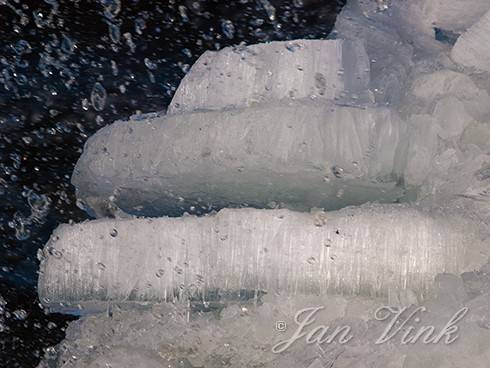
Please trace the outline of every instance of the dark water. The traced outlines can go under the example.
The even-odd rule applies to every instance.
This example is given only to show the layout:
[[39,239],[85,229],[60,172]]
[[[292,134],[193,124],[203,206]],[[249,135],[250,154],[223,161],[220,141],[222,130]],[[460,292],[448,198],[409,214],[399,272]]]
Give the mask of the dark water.
[[36,290],[38,261],[36,255],[57,224],[87,220],[87,215],[78,207],[70,181],[71,173],[87,138],[102,126],[140,112],[163,111],[168,104],[180,80],[202,52],[233,45],[299,38],[325,38],[330,32],[336,16],[344,1],[315,0],[162,1],[70,0],[0,0],[0,321],[0,367],[35,367],[44,353],[44,349],[60,341],[70,317],[44,314],[37,301]]

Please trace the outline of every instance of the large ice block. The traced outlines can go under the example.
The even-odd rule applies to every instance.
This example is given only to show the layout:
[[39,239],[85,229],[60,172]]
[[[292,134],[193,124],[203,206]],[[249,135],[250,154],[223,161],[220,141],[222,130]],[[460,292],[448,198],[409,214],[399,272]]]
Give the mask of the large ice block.
[[364,104],[370,102],[368,89],[369,77],[369,61],[362,42],[338,40],[296,40],[290,41],[225,48],[217,52],[207,51],[197,61],[182,81],[168,108],[168,113],[172,114],[200,110],[216,110],[248,107],[260,104],[265,104],[279,100],[302,99],[338,100],[345,104],[352,105]]
[[399,187],[399,174],[403,169],[405,128],[397,114],[385,108],[363,109],[303,101],[299,103],[282,104],[219,112],[205,112],[148,118],[140,121],[117,122],[103,129],[89,139],[74,172],[72,181],[80,198],[99,215],[105,215],[105,209],[114,205],[127,213],[154,216],[187,212],[205,212],[212,208],[251,206],[261,208],[281,206],[301,210],[308,210],[313,207],[334,209],[370,201],[392,202],[404,196],[403,188]]
[[435,72],[420,75],[416,77],[410,90],[412,95],[418,99],[418,101],[406,101],[409,106],[411,102],[411,108],[415,109],[417,104],[421,104],[421,112],[426,113],[432,113],[435,105],[442,99],[449,97],[454,97],[465,106],[461,110],[465,111],[476,119],[483,121],[487,121],[490,113],[490,98],[487,91],[481,88],[467,75],[447,69],[443,69]]
[[488,11],[481,19],[466,32],[460,36],[453,49],[451,55],[453,60],[457,63],[467,67],[473,68],[480,71],[490,72],[490,11]]
[[172,218],[116,220],[112,219],[101,219],[74,225],[63,225],[55,231],[44,250],[38,289],[42,301],[47,305],[56,305],[62,302],[76,305],[88,301],[165,301],[218,289],[233,290],[258,290],[279,293],[385,295],[391,290],[411,289],[421,296],[428,294],[435,274],[445,272],[458,273],[478,267],[487,260],[471,223],[457,214],[441,211],[426,211],[405,205],[377,205],[371,204],[329,212],[298,213],[287,210],[225,209],[216,214],[201,217],[189,216]]

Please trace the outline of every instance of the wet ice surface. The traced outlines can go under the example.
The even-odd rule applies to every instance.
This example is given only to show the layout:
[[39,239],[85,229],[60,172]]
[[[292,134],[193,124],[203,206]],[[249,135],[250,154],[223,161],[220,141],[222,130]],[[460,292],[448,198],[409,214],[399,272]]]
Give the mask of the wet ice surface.
[[[346,107],[332,88],[321,107],[286,94],[267,94],[252,103],[247,87],[257,83],[246,80],[220,101],[218,93],[204,90],[222,77],[208,80],[188,74],[171,116],[147,117],[136,122],[119,122],[101,131],[89,142],[73,178],[86,207],[100,216],[116,217],[60,229],[46,249],[40,288],[46,305],[79,310],[85,317],[71,327],[66,341],[44,362],[56,367],[120,365],[210,367],[362,367],[366,366],[417,367],[487,366],[489,355],[488,244],[490,215],[488,195],[490,191],[488,125],[490,114],[488,73],[484,38],[487,19],[485,4],[477,1],[466,13],[456,2],[351,2],[337,20],[336,39],[363,38],[370,64],[369,80],[359,82],[373,93],[369,103]],[[339,206],[359,205],[343,192],[363,193],[356,183],[366,175],[381,190],[378,172],[393,174],[397,185],[413,190],[413,197],[405,198],[426,215],[414,212],[413,205],[367,205],[334,212],[315,210],[318,216],[266,209],[270,200],[275,206],[309,210],[319,199],[305,200],[301,191],[314,192],[302,170],[318,166],[319,173],[330,166],[335,179],[344,185]],[[404,344],[398,336],[380,345],[374,343],[388,323],[374,320],[376,305],[428,308],[414,324],[440,330],[464,307],[457,334],[460,338],[454,342]],[[275,355],[274,346],[294,333],[294,316],[301,308],[325,305],[325,314],[318,317],[317,324],[352,326],[354,338],[347,345],[303,340]],[[256,209],[225,210],[213,216],[152,219],[119,219],[120,214],[129,218],[138,205],[150,215],[166,214],[158,200],[164,195],[165,206],[181,203],[184,208],[208,193],[203,209],[233,207],[257,192]],[[369,141],[360,133],[354,142],[348,126],[362,126],[362,119],[349,121],[352,109],[362,118],[387,112],[387,140],[374,144],[375,158],[360,160]],[[230,290],[253,289],[268,293],[250,303],[214,300],[189,300],[186,292],[196,276],[206,287]],[[271,132],[253,127],[263,119],[278,131],[295,113],[310,117],[299,130],[307,135],[285,133],[278,152],[269,139]],[[240,174],[231,169],[247,160],[247,152],[241,152],[240,132],[251,133],[250,154],[257,154],[244,170],[249,185],[240,186]],[[280,181],[266,177],[283,163],[297,165],[303,182],[292,186],[286,172],[280,172]],[[339,269],[332,258],[323,259],[325,239],[344,235],[342,246],[331,244],[329,251],[340,249]],[[434,26],[462,35],[455,44],[437,41]],[[334,134],[309,132],[307,124],[338,127]],[[343,183],[343,173],[356,161],[361,174]],[[208,158],[212,177],[202,179],[201,164]],[[286,182],[285,192],[297,199],[289,202],[275,197]],[[187,143],[172,147],[170,139],[180,139],[197,129]],[[290,223],[282,231],[274,214],[282,212]],[[363,283],[382,298],[365,299]],[[234,217],[220,233],[213,232],[222,219]],[[229,60],[229,50],[213,55],[220,63]],[[379,208],[398,208],[388,218],[379,215]],[[336,280],[343,285],[333,293],[324,284]],[[304,77],[301,91],[308,91],[314,78]],[[169,295],[177,293],[175,303],[158,303]],[[345,137],[345,146],[327,141],[333,137]],[[169,263],[171,273],[159,266],[158,256]],[[311,136],[303,152],[296,140]],[[260,193],[260,186],[272,181],[272,190]],[[412,283],[413,279],[422,269],[423,283]],[[377,118],[367,124],[379,134]],[[137,240],[144,240],[145,251],[138,252]],[[225,88],[236,88],[236,81],[231,78]],[[216,184],[216,188],[200,188],[204,182]],[[367,200],[384,200],[378,192]],[[404,324],[405,338],[414,331]],[[253,165],[265,168],[264,173],[254,172]],[[467,254],[479,262],[465,263]],[[89,315],[105,307],[105,314]],[[403,140],[396,131],[403,125]],[[334,164],[319,163],[323,157]],[[267,97],[282,101],[272,104]],[[295,201],[306,208],[291,206]],[[325,194],[327,210],[330,196]]]

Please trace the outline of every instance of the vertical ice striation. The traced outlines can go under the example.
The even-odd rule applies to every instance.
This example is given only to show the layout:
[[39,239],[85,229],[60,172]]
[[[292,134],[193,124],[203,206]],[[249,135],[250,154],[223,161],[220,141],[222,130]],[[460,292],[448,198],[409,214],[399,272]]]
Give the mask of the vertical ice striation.
[[93,300],[118,302],[125,301],[147,302],[173,300],[175,295],[187,297],[215,289],[234,290],[258,290],[289,294],[322,294],[333,293],[377,296],[386,295],[389,290],[413,289],[421,297],[430,294],[433,277],[442,272],[458,273],[478,267],[486,260],[478,251],[483,249],[475,238],[472,224],[447,212],[443,213],[426,211],[405,205],[366,205],[332,212],[299,213],[283,210],[226,209],[213,216],[197,217],[121,220],[103,219],[71,226],[62,226],[57,230],[46,247],[39,284],[39,292],[46,304],[56,305],[61,302],[81,303]]

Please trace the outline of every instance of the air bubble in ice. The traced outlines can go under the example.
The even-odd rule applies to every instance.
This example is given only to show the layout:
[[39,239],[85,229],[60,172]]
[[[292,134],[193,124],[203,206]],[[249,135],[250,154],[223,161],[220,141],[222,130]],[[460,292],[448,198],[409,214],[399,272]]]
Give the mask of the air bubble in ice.
[[338,178],[342,178],[344,174],[344,169],[338,166],[333,166],[332,168],[332,172],[335,177]]
[[165,273],[164,269],[158,269],[155,275],[156,275],[157,278],[161,278]]
[[490,165],[484,167],[477,172],[476,175],[477,179],[481,181],[486,181],[484,180],[490,179]]
[[61,259],[63,257],[63,253],[60,251],[52,247],[51,246],[48,250],[49,254],[53,256],[53,257],[57,259]]
[[287,42],[285,45],[285,47],[288,51],[293,52],[300,49],[302,45],[297,42]]
[[91,103],[93,107],[96,111],[102,111],[105,107],[106,102],[107,94],[106,90],[100,82],[96,82],[92,89],[90,99],[91,99]]
[[378,11],[382,12],[387,10],[388,9],[389,9],[390,4],[390,0],[377,0]]
[[315,264],[316,263],[316,259],[315,257],[311,257],[307,259],[307,263],[311,265]]
[[326,79],[324,75],[320,73],[316,73],[315,76],[315,86],[318,90],[318,92],[320,95],[324,95],[326,91],[327,84]]

